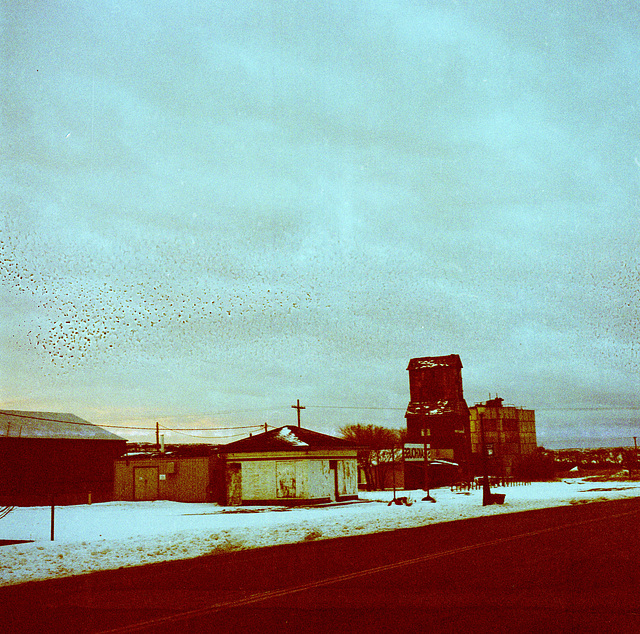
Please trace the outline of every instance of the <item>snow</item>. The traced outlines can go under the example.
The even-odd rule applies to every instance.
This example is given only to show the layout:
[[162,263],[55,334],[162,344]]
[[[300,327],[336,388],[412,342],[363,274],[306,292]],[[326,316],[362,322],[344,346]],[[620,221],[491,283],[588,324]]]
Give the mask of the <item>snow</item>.
[[450,367],[450,361],[446,358],[435,358],[415,359],[411,361],[415,363],[415,368],[421,368]]
[[295,434],[293,430],[288,427],[283,427],[279,432],[278,436],[285,441],[289,443],[294,446],[309,446],[307,443],[299,439]]
[[435,415],[442,414],[446,412],[454,412],[453,407],[451,407],[448,400],[439,400],[435,403],[427,402],[410,402],[408,408],[408,412],[412,414]]
[[203,555],[318,539],[358,535],[462,519],[567,505],[640,496],[640,482],[619,481],[593,482],[578,478],[561,481],[503,488],[492,487],[492,492],[506,493],[504,505],[482,506],[482,490],[455,492],[448,489],[436,489],[431,492],[437,503],[423,502],[424,491],[398,491],[397,496],[407,496],[415,502],[410,506],[389,505],[393,492],[360,492],[357,502],[302,508],[266,507],[223,507],[213,504],[189,504],[165,501],[145,502],[116,502],[55,508],[55,542],[50,540],[51,507],[17,507],[0,522],[0,540],[34,540],[30,543],[0,546],[0,586],[172,560],[192,558]]

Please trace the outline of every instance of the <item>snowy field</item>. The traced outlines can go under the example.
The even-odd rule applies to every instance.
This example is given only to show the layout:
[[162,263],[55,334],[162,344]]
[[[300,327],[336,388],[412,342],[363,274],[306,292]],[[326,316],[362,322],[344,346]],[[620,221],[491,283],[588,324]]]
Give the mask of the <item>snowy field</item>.
[[0,521],[0,540],[33,540],[33,543],[0,546],[0,585],[82,574],[96,571],[296,542],[364,534],[469,518],[550,507],[640,496],[640,482],[592,482],[577,478],[557,482],[491,489],[507,495],[504,505],[482,507],[482,490],[460,493],[441,488],[431,491],[436,503],[422,501],[425,492],[397,492],[415,501],[411,506],[387,505],[393,496],[392,492],[360,493],[360,502],[311,508],[283,509],[279,507],[222,507],[212,504],[188,504],[164,501],[148,502],[120,502],[55,508],[55,541],[50,541],[50,507],[18,507]]

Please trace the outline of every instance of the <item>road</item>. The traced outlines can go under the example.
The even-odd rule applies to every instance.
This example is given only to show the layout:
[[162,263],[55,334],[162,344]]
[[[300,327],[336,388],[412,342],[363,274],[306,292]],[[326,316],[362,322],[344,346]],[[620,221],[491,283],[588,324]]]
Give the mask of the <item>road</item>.
[[0,588],[0,629],[4,632],[277,632],[581,632],[640,632],[640,499],[602,502],[447,523],[352,538],[319,541],[92,574],[79,577]]

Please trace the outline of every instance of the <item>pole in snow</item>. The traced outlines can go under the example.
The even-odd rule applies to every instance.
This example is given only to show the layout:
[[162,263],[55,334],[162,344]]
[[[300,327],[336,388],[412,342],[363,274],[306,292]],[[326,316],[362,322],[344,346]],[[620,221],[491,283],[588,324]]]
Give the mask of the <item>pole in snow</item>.
[[424,454],[424,488],[427,494],[423,499],[423,501],[436,502],[436,501],[430,494],[429,468],[430,452],[430,443],[427,442],[427,438],[431,431],[424,428],[424,449],[423,447]]
[[490,489],[488,469],[488,460],[487,449],[485,439],[483,419],[483,413],[478,411],[481,435],[482,454],[483,476],[483,506],[490,505],[492,504],[492,497]]
[[55,510],[54,497],[52,493],[51,500],[51,520],[50,525],[51,523],[50,529],[51,527],[50,540],[54,542],[54,534],[55,514]]
[[393,487],[393,501],[397,500],[396,499],[396,483],[395,462],[395,445],[392,445],[392,465]]

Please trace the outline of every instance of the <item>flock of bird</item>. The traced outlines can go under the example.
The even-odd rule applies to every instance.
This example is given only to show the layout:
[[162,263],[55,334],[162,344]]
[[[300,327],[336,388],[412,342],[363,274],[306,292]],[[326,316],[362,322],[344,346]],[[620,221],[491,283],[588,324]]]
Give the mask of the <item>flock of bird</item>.
[[60,369],[71,369],[113,358],[113,354],[120,354],[122,363],[149,354],[176,358],[175,350],[197,351],[238,338],[259,337],[261,332],[311,306],[315,302],[308,291],[283,287],[271,288],[262,279],[245,286],[204,271],[188,276],[167,266],[154,277],[145,274],[146,279],[132,279],[121,270],[101,278],[96,275],[45,274],[37,272],[33,257],[21,257],[4,239],[0,245],[1,279],[11,294],[22,297],[27,309],[19,333],[14,334],[25,345],[37,350],[45,359]]

